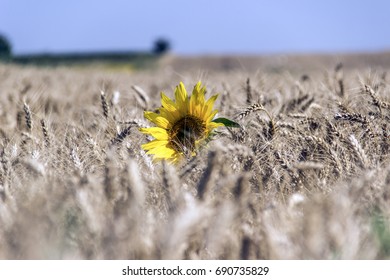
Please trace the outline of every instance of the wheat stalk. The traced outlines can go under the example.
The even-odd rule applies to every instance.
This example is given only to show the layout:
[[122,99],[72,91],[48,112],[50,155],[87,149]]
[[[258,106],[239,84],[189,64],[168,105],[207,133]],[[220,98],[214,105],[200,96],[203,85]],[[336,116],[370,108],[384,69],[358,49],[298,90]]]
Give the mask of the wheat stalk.
[[26,102],[24,102],[23,111],[24,109],[25,117],[26,125],[29,131],[31,132],[33,127],[32,116],[32,114],[30,108]]
[[208,163],[206,168],[197,186],[197,195],[200,200],[204,200],[206,192],[208,192],[212,185],[214,181],[216,175],[217,157],[217,152],[215,151],[211,151],[208,156]]
[[247,104],[251,104],[252,100],[252,91],[250,81],[249,77],[248,79],[247,77],[245,91],[247,96],[246,101]]
[[380,100],[376,92],[369,86],[365,84],[364,87],[366,93],[369,94],[373,101],[373,103],[379,110],[382,115],[382,108],[387,109],[389,109],[390,107],[390,103],[385,102]]
[[363,115],[358,113],[352,113],[354,114],[346,113],[338,113],[334,115],[334,118],[337,120],[344,120],[348,121],[361,123],[365,125],[369,124],[367,119],[366,116]]
[[363,149],[359,143],[356,138],[352,133],[348,138],[350,142],[351,146],[353,150],[357,156],[360,162],[361,167],[365,169],[366,168],[368,167],[368,159]]
[[42,130],[43,137],[44,137],[45,146],[47,149],[50,145],[50,141],[48,129],[46,123],[44,119],[41,119],[40,121]]
[[137,95],[136,94],[137,99],[142,105],[145,110],[147,108],[149,103],[150,103],[150,99],[148,95],[140,86],[134,85],[130,87],[135,91]]
[[101,104],[103,112],[103,116],[107,119],[109,118],[110,110],[110,108],[106,98],[105,92],[103,91],[101,91],[101,96],[100,94],[101,100]]
[[249,106],[243,111],[238,114],[236,118],[240,120],[245,118],[250,114],[253,112],[259,111],[260,110],[264,111],[265,110],[263,106],[260,104],[256,103],[254,104]]

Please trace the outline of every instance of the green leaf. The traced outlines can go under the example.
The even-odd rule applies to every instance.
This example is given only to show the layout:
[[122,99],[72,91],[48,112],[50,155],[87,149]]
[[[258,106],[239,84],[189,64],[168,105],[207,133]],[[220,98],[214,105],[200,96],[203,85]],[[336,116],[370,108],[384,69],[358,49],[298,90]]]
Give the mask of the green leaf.
[[239,127],[241,126],[237,123],[233,121],[226,118],[216,118],[218,119],[214,119],[212,122],[216,123],[220,123],[227,127]]

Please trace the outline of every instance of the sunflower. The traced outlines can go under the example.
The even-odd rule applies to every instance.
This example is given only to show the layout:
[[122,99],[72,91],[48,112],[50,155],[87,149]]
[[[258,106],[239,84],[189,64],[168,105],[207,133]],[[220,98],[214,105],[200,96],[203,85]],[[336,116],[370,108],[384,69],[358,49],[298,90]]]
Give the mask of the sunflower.
[[196,152],[200,144],[209,137],[211,132],[217,127],[226,125],[222,122],[217,122],[213,119],[219,110],[213,110],[213,105],[219,95],[214,95],[206,101],[205,96],[206,87],[202,87],[201,82],[198,82],[194,87],[191,97],[188,97],[184,84],[181,81],[175,90],[175,102],[161,92],[161,99],[162,107],[158,108],[158,113],[146,111],[144,113],[145,118],[154,123],[156,127],[144,128],[139,129],[141,132],[152,136],[156,139],[142,145],[142,148],[154,156],[154,160],[160,160],[165,159],[171,162],[179,162],[182,158],[196,155]]

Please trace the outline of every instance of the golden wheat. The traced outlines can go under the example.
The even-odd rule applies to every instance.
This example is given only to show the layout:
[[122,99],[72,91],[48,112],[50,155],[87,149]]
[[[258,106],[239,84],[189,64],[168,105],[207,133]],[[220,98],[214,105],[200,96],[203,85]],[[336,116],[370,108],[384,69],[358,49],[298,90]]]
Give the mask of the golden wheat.
[[[345,64],[332,69],[324,76],[322,71],[309,70],[305,74],[299,69],[278,71],[261,68],[256,71],[210,71],[204,79],[208,87],[222,95],[216,105],[223,115],[240,123],[240,127],[218,129],[210,142],[202,146],[195,156],[173,167],[166,162],[154,162],[139,146],[151,139],[137,131],[139,127],[148,127],[142,112],[157,105],[160,91],[170,92],[179,81],[177,75],[161,69],[138,71],[132,73],[108,72],[103,69],[76,69],[61,67],[53,69],[0,65],[0,159],[0,258],[6,259],[390,259],[390,234],[390,150],[388,97],[390,88],[384,74],[373,75],[373,70],[351,69]],[[192,71],[182,73],[187,81],[198,82]],[[33,124],[37,116],[41,127]]]

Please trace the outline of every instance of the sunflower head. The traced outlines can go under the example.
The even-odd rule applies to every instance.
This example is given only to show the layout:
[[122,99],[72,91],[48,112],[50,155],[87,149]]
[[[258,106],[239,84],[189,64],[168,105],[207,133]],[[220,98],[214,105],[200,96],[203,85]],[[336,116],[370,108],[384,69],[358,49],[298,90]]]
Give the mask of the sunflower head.
[[206,101],[205,96],[206,88],[202,86],[200,81],[195,85],[191,96],[188,96],[186,89],[182,82],[175,88],[175,100],[172,100],[163,93],[161,93],[161,100],[162,106],[158,109],[158,113],[148,111],[144,112],[145,118],[157,125],[154,127],[140,129],[141,132],[153,136],[154,140],[142,145],[142,148],[147,151],[147,154],[152,154],[155,160],[165,159],[171,162],[179,162],[182,158],[194,156],[201,143],[209,137],[211,132],[217,127],[226,125],[224,123],[213,120],[218,111],[212,108],[218,95],[214,95]]

